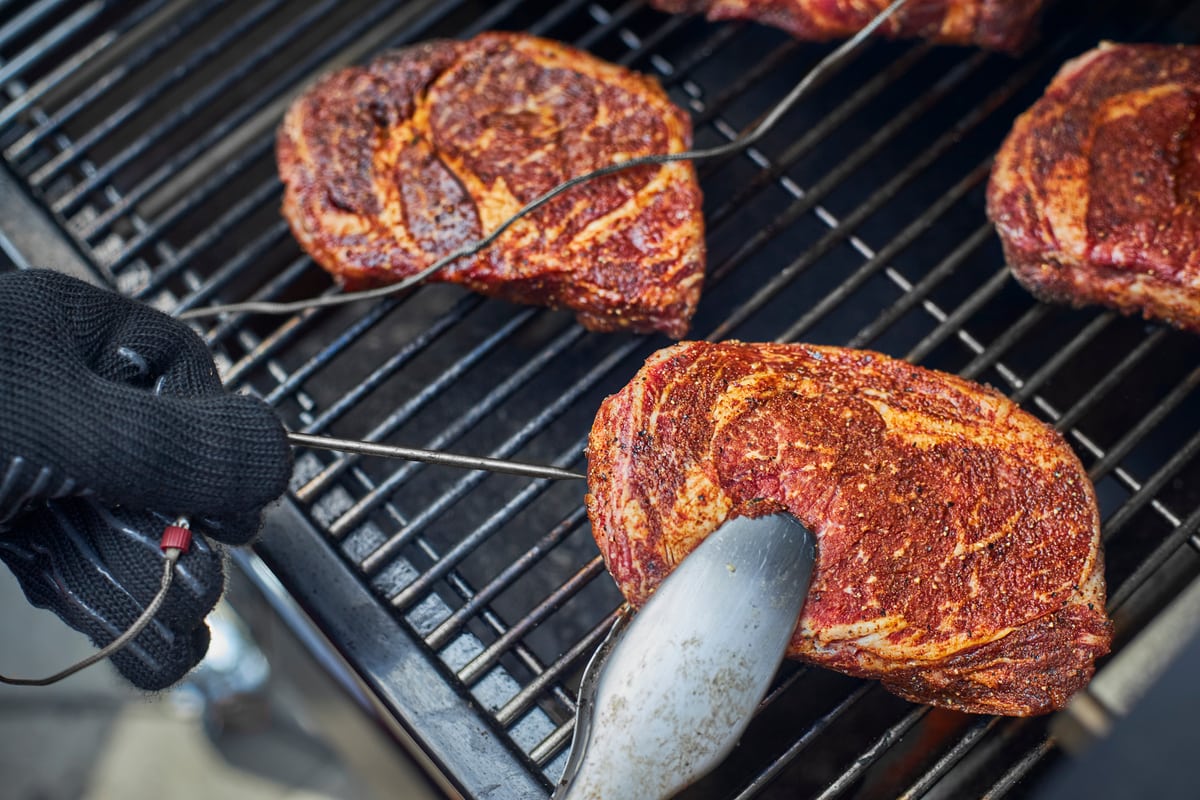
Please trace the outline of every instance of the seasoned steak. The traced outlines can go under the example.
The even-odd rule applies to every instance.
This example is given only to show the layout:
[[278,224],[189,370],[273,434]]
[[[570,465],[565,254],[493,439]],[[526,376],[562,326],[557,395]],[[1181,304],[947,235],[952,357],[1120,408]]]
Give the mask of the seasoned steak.
[[1040,99],[1018,119],[995,160],[988,191],[988,213],[1001,237],[1006,259],[1018,281],[1041,299],[1075,305],[1103,304],[1126,314],[1137,313],[1200,333],[1200,161],[1196,158],[1200,135],[1200,46],[1122,45],[1107,43],[1065,64]]
[[[285,189],[283,211],[302,247],[349,289],[387,284],[417,273],[440,257],[491,232],[506,218],[565,179],[636,156],[682,151],[690,146],[690,121],[653,80],[564,45],[522,34],[486,33],[466,42],[435,41],[384,55],[365,67],[350,67],[321,79],[290,107],[277,136],[277,158]],[[661,331],[677,339],[685,333],[701,292],[704,262],[701,194],[690,162],[636,168],[580,185],[510,227],[493,246],[430,277],[516,302],[574,309],[581,323],[594,330]]]
[[1095,660],[1110,648],[1098,513],[1092,486],[1077,458],[1060,436],[998,393],[968,381],[867,351],[802,345],[687,342],[654,353],[628,385],[602,403],[590,434],[587,508],[596,540],[614,579],[631,605],[641,606],[671,569],[728,517],[790,511],[818,537],[817,564],[788,656],[857,676],[877,679],[905,699],[971,712],[1028,715],[1059,709],[1092,676]]
[[[972,45],[994,50],[1014,52],[1022,48],[1034,32],[1044,0],[911,0],[880,27],[878,34],[894,38],[926,38],[942,44]],[[818,41],[852,36],[891,4],[891,0],[651,0],[651,5],[659,10],[676,13],[705,13],[709,20],[751,20],[782,29],[798,39]]]

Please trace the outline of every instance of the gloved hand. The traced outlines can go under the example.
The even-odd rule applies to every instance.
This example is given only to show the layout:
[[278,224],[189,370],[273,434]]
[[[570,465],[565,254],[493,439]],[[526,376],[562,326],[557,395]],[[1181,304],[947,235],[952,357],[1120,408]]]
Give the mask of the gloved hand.
[[111,661],[132,684],[152,691],[178,681],[205,654],[210,636],[203,621],[223,591],[222,553],[199,533],[226,544],[245,544],[258,532],[263,507],[284,492],[292,467],[285,429],[262,401],[225,392],[206,346],[186,325],[144,305],[51,271],[0,273],[0,556],[15,574],[31,603],[50,609],[101,647],[126,630],[158,592],[163,563],[158,544],[163,527],[181,514],[189,517],[194,534],[191,550],[180,559],[172,588],[155,621]]

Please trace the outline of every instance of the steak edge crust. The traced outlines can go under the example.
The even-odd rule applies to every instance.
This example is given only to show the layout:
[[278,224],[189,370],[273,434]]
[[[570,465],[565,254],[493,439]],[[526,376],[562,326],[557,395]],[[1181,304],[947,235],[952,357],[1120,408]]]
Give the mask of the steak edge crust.
[[589,436],[587,509],[594,536],[610,572],[630,604],[639,608],[682,558],[728,518],[788,510],[818,536],[817,564],[788,656],[853,675],[876,679],[905,699],[976,713],[1032,715],[1060,708],[1093,674],[1095,659],[1108,651],[1110,638],[1095,492],[1075,454],[1059,435],[992,389],[867,351],[803,345],[686,342],[657,352],[622,390],[603,401]]
[[[1004,52],[1020,52],[1032,37],[1043,5],[1043,0],[912,0],[884,23],[876,33],[889,38],[925,38],[941,44],[971,45]],[[891,4],[891,0],[650,0],[653,7],[670,13],[704,13],[709,20],[750,20],[781,29],[798,39],[819,41],[851,37]]]
[[[301,246],[349,290],[392,283],[424,269],[440,257],[487,234],[524,205],[568,178],[636,156],[687,150],[691,141],[690,118],[671,103],[656,81],[567,46],[521,33],[485,33],[465,42],[438,40],[385,54],[364,67],[350,67],[321,78],[291,105],[277,134],[277,162],[285,190],[282,210]],[[438,272],[427,280],[452,282],[514,302],[572,309],[589,330],[661,331],[677,339],[685,333],[701,292],[705,262],[701,194],[690,162],[634,168],[579,185],[514,224],[490,248]]]
[[1017,280],[1039,299],[1078,306],[1102,304],[1127,315],[1139,313],[1191,332],[1200,332],[1200,166],[1195,154],[1200,143],[1200,46],[1104,44],[1064,64],[1041,98],[1017,119],[994,162],[987,195],[988,214],[1000,236],[1006,260]]

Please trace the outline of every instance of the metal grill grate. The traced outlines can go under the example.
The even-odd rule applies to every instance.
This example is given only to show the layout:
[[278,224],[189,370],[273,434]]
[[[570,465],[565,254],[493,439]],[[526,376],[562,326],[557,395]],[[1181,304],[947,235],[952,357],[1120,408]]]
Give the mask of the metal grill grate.
[[[708,284],[691,334],[696,337],[795,340],[869,347],[996,385],[1063,432],[1082,457],[1100,496],[1118,649],[1200,570],[1200,438],[1193,419],[1200,396],[1200,339],[1096,310],[1076,311],[1037,304],[1009,278],[982,209],[989,159],[1016,115],[1035,99],[1060,63],[1104,38],[1193,41],[1200,26],[1187,3],[1156,0],[1137,7],[1061,2],[1049,13],[1044,40],[1021,59],[917,43],[875,43],[821,87],[751,152],[701,167],[709,234]],[[0,2],[0,150],[21,216],[0,221],[0,234],[27,223],[47,226],[59,248],[123,291],[167,309],[245,299],[295,299],[330,290],[330,280],[298,250],[281,219],[272,151],[274,127],[288,102],[314,75],[386,48],[435,36],[466,36],[490,28],[531,30],[656,75],[693,117],[701,147],[728,141],[766,111],[829,48],[795,42],[768,28],[661,15],[636,2],[343,3],[290,0],[114,3]],[[270,521],[260,551],[438,768],[467,795],[545,793],[565,760],[579,673],[621,601],[590,540],[578,485],[305,452],[298,460],[291,499]],[[587,333],[562,314],[485,300],[449,286],[430,286],[374,305],[304,313],[287,320],[233,316],[203,331],[231,384],[260,392],[298,430],[582,467],[584,438],[600,399],[620,386],[664,339]],[[1042,721],[972,717],[906,704],[868,683],[792,664],[786,667],[743,743],[722,769],[689,791],[688,797],[996,797],[1027,791],[1059,756]]]

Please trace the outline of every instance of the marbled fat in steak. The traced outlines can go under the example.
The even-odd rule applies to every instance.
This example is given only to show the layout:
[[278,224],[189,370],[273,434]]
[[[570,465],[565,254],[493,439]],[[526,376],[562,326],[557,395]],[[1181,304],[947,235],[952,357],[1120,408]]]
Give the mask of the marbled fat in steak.
[[1074,453],[1059,435],[992,389],[867,351],[802,345],[688,342],[656,352],[626,387],[603,402],[590,433],[587,508],[594,535],[610,572],[630,603],[640,607],[674,566],[730,516],[789,511],[818,535],[817,565],[788,655],[856,676],[875,678],[903,698],[970,712],[1027,715],[1058,709],[1092,676],[1095,659],[1108,651],[1112,629],[1106,613],[1098,512],[1092,485]]
[[1139,313],[1196,333],[1200,328],[1200,46],[1118,45],[1107,43],[1065,64],[1042,97],[1018,119],[995,160],[988,191],[988,212],[1001,238],[1006,259],[1018,281],[1041,299],[1075,305],[1103,304],[1126,314]]
[[[690,120],[653,80],[566,46],[524,34],[486,33],[466,42],[434,41],[385,55],[366,66],[345,69],[320,80],[291,106],[277,136],[277,158],[285,190],[283,212],[303,248],[350,289],[390,283],[416,273],[444,255],[489,233],[514,212],[567,178],[637,156],[681,151],[690,147]],[[573,309],[584,326],[597,330],[661,331],[676,338],[684,335],[700,295],[704,264],[701,194],[690,162],[630,169],[574,188],[510,227],[491,248],[430,277],[517,302]]]
[[[1020,50],[1032,36],[1044,0],[911,0],[880,27],[878,34],[894,38],[925,38],[943,44],[972,45],[994,50],[1013,52]],[[891,0],[651,0],[651,5],[659,10],[676,13],[705,13],[709,20],[751,20],[782,29],[798,39],[817,41],[851,37],[891,4]]]

